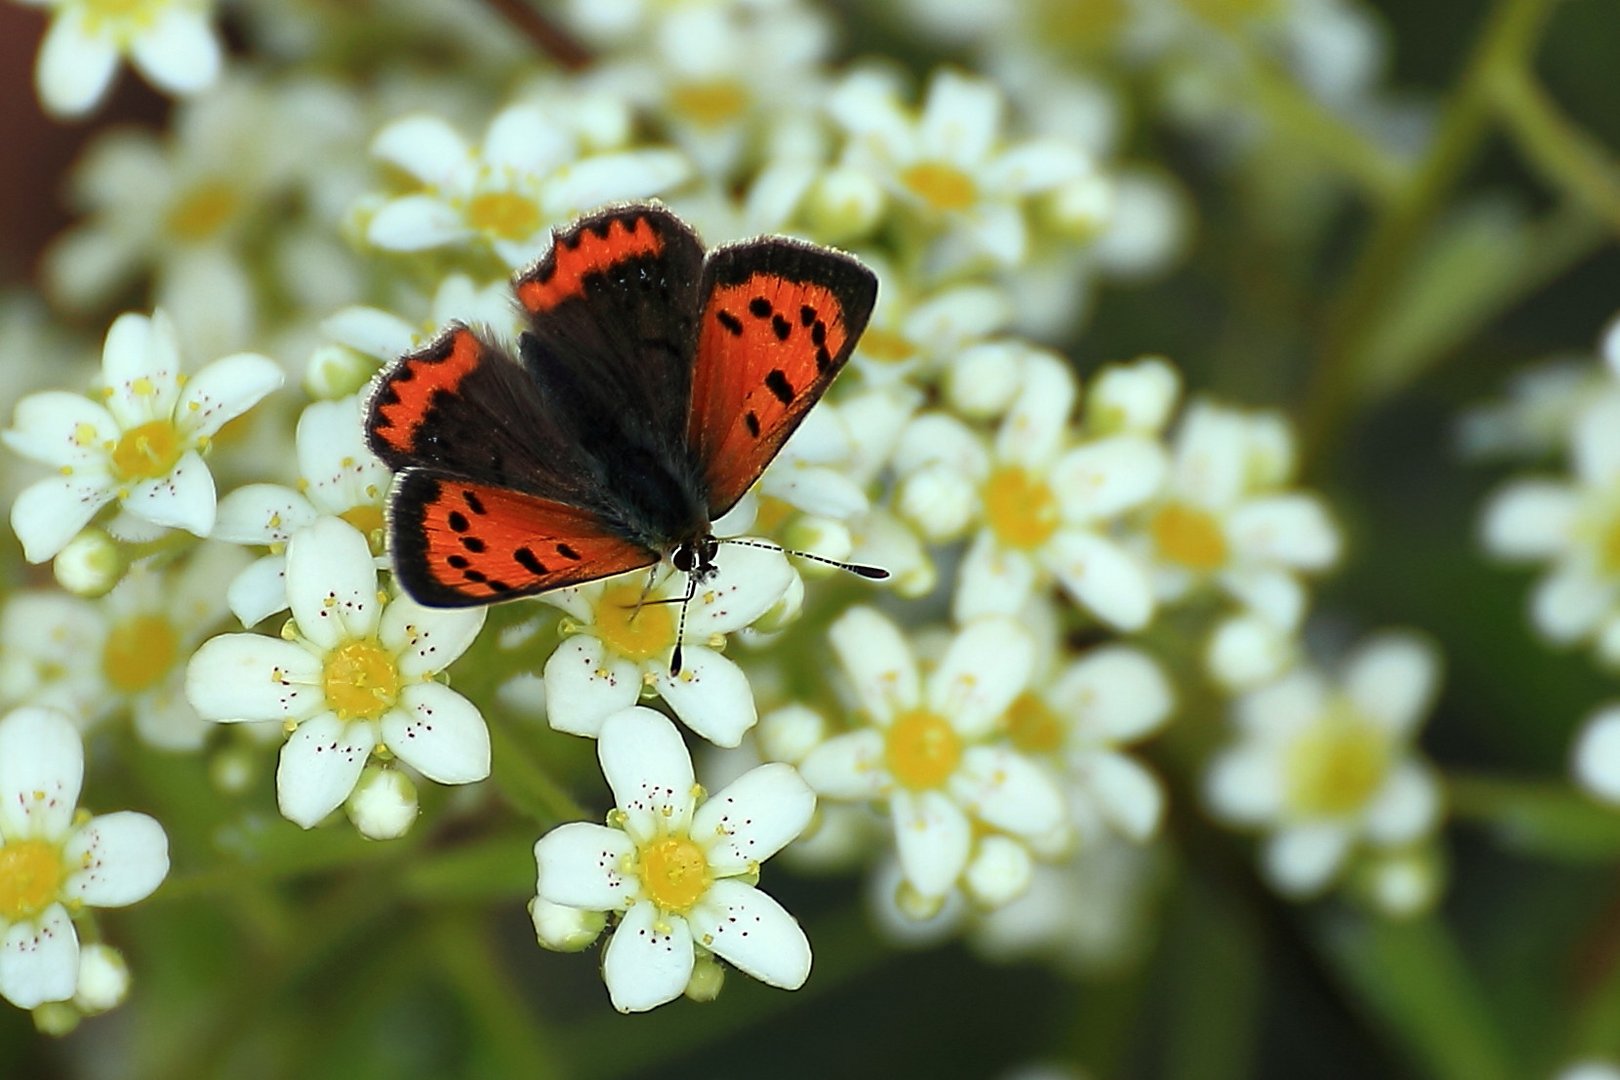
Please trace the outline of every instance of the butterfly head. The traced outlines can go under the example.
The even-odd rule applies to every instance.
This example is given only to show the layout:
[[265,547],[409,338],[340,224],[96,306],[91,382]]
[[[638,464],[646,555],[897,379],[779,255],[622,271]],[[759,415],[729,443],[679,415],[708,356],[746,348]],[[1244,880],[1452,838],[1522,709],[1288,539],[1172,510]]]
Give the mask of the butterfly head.
[[676,570],[691,576],[694,582],[701,583],[712,577],[719,570],[715,562],[720,542],[712,536],[706,534],[691,540],[684,541],[677,545],[671,554],[671,561]]

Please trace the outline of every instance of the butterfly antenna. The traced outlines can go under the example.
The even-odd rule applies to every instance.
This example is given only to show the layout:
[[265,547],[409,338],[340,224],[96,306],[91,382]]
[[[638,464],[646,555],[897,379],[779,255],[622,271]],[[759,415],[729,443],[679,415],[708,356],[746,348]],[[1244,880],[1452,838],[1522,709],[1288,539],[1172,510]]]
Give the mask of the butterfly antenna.
[[871,580],[884,580],[890,577],[889,571],[879,567],[840,561],[807,552],[790,549],[772,543],[733,538],[719,540],[720,543],[747,546],[776,551],[832,566]]
[[684,637],[684,626],[687,610],[695,591],[690,585],[688,591],[682,601],[679,611],[676,641],[671,659],[670,672],[671,677],[678,676],[682,669],[682,644]]

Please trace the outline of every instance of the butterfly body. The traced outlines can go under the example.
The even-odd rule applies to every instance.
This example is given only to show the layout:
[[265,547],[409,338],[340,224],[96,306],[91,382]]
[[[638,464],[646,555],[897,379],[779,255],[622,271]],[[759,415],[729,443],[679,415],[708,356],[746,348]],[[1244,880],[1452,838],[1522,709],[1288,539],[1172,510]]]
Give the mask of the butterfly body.
[[664,557],[699,582],[713,573],[717,548],[711,525],[745,493],[847,361],[875,301],[876,277],[850,256],[774,236],[705,251],[692,230],[657,205],[634,205],[588,216],[556,236],[551,251],[513,283],[528,322],[514,360],[488,333],[459,324],[383,371],[367,407],[367,441],[399,475],[389,503],[389,542],[399,581],[418,601],[434,606],[467,606],[530,595],[655,564]]

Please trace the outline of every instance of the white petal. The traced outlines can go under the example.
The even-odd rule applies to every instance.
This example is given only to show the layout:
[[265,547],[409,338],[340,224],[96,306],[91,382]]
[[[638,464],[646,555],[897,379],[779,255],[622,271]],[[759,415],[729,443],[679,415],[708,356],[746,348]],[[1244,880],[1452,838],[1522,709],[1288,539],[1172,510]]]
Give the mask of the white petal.
[[969,547],[960,564],[958,582],[953,598],[952,616],[960,625],[988,616],[1011,616],[1021,611],[1034,591],[1040,567],[1027,553],[1002,546],[989,529],[983,529]]
[[567,169],[553,173],[542,187],[542,201],[548,213],[554,217],[570,216],[604,203],[638,199],[664,191],[682,182],[691,172],[691,166],[683,155],[673,151],[648,150],[598,155],[575,162]]
[[216,507],[216,493],[213,478],[199,453],[189,449],[166,476],[142,481],[134,486],[122,504],[125,511],[147,521],[163,526],[182,529],[198,536],[208,536],[214,526]]
[[487,726],[477,707],[460,694],[438,682],[420,682],[409,685],[401,692],[399,706],[385,713],[381,722],[382,741],[396,756],[428,778],[444,784],[464,784],[486,779],[490,770],[490,741]]
[[549,121],[542,109],[532,105],[517,105],[503,109],[492,121],[486,133],[482,149],[483,158],[501,176],[511,172],[520,174],[541,175],[575,157],[574,139],[563,127]]
[[1620,706],[1611,705],[1600,710],[1588,719],[1576,737],[1572,750],[1572,771],[1577,782],[1594,796],[1611,804],[1620,803]]
[[79,945],[75,930],[63,906],[54,902],[39,918],[10,924],[0,942],[0,995],[20,1008],[31,1009],[46,1002],[70,1000],[76,988],[79,964]]
[[1081,146],[1060,138],[1043,138],[1026,141],[1001,154],[985,169],[982,180],[986,187],[999,193],[1019,195],[1048,191],[1058,186],[1083,177],[1092,171],[1092,162]]
[[986,80],[962,75],[945,68],[934,76],[929,86],[918,134],[924,156],[972,169],[983,161],[999,133],[1001,121],[1002,97],[996,85]]
[[693,809],[695,782],[690,756],[675,726],[664,715],[641,706],[610,715],[604,722],[598,744],[598,755],[604,775],[614,793],[615,805],[626,814],[625,830],[638,841],[686,826]]
[[1105,819],[1124,836],[1138,843],[1145,843],[1156,832],[1163,815],[1165,800],[1163,789],[1155,775],[1128,755],[1112,752],[1085,754],[1083,759],[1075,763],[1077,772],[1089,789]]
[[1171,487],[1180,495],[1205,508],[1218,508],[1231,505],[1243,490],[1247,479],[1248,427],[1244,417],[1236,411],[1213,406],[1205,402],[1194,402],[1186,408],[1175,438]]
[[885,726],[897,711],[915,706],[921,698],[919,676],[908,644],[895,624],[872,608],[859,606],[850,609],[830,626],[828,637],[863,709],[878,723]]
[[1216,756],[1208,768],[1205,779],[1205,797],[1212,811],[1224,820],[1239,824],[1257,824],[1274,819],[1282,810],[1284,799],[1283,782],[1275,761],[1272,757],[1252,749],[1227,750]]
[[937,791],[914,793],[902,790],[896,792],[890,805],[898,853],[905,879],[924,897],[940,897],[950,891],[967,865],[972,841],[972,829],[968,818],[949,796]]
[[62,391],[46,391],[28,395],[17,403],[13,426],[0,434],[6,446],[24,457],[53,467],[68,466],[82,467],[93,463],[105,467],[106,445],[117,441],[120,435],[117,423],[105,408],[81,395]]
[[228,422],[244,413],[285,382],[285,373],[279,364],[265,356],[251,353],[242,353],[219,359],[205,366],[190,379],[181,392],[176,413],[176,423],[194,437],[212,437]]
[[218,76],[221,64],[221,48],[203,12],[187,10],[176,3],[165,6],[153,26],[134,37],[130,47],[134,63],[157,87],[176,94],[191,94],[210,86]]
[[270,555],[257,560],[234,577],[227,590],[226,601],[231,611],[244,627],[252,627],[271,615],[287,609],[285,574],[285,556]]
[[752,623],[778,602],[793,582],[794,572],[785,555],[777,549],[725,544],[717,558],[718,570],[714,577],[700,587],[688,607],[686,617],[686,641],[700,640],[714,634],[729,633]]
[[1434,644],[1417,634],[1387,631],[1364,643],[1347,661],[1344,676],[1346,692],[1362,713],[1392,731],[1404,734],[1412,731],[1427,713],[1437,691],[1440,674],[1440,658]]
[[340,515],[356,506],[379,506],[391,480],[391,473],[372,453],[365,443],[365,427],[359,395],[351,395],[338,400],[313,402],[300,414],[295,436],[300,475],[307,481],[309,498],[329,512]]
[[1062,795],[1047,772],[1010,748],[999,746],[974,746],[967,749],[958,768],[949,781],[950,791],[968,813],[996,829],[1019,836],[1037,836],[1058,828],[1064,820],[1065,807]]
[[638,881],[622,871],[635,860],[637,852],[634,842],[621,830],[586,822],[573,822],[556,827],[537,842],[534,849],[539,875],[538,895],[549,902],[594,911],[623,910],[635,899],[639,889]]
[[369,637],[377,628],[380,608],[376,567],[366,538],[340,518],[324,517],[294,536],[287,548],[287,581],[289,602],[300,633],[321,649],[330,649],[346,640]]
[[1084,444],[1064,453],[1053,466],[1050,479],[1067,519],[1077,521],[1111,518],[1146,502],[1160,492],[1168,473],[1168,457],[1157,440],[1134,435],[1120,435]]
[[1410,843],[1425,835],[1433,829],[1440,815],[1440,792],[1435,779],[1427,769],[1417,763],[1408,761],[1401,764],[1390,774],[1382,788],[1373,798],[1366,811],[1364,826],[1369,841],[1382,847]]
[[996,617],[974,621],[957,635],[927,682],[927,706],[937,714],[946,717],[958,734],[971,739],[989,732],[1028,685],[1036,662],[1034,639],[1020,624],[1008,618]]
[[1288,736],[1316,722],[1329,706],[1331,692],[1323,676],[1313,668],[1297,668],[1280,679],[1238,699],[1235,710],[1235,718],[1239,726],[1250,734],[1266,740],[1272,740]]
[[609,653],[598,638],[580,634],[565,639],[552,654],[544,668],[547,721],[554,730],[597,738],[606,717],[634,705],[639,697],[642,681],[640,665],[634,661]]
[[17,495],[11,507],[10,520],[13,530],[23,545],[25,557],[29,562],[38,563],[51,559],[94,517],[98,510],[113,498],[113,492],[107,480],[91,476],[74,475],[49,477],[32,484]]
[[1028,225],[1019,207],[1006,203],[980,204],[964,227],[966,234],[979,250],[1005,268],[1011,268],[1023,261],[1028,249]]
[[1072,597],[1105,623],[1118,630],[1131,631],[1142,629],[1152,619],[1155,603],[1151,582],[1145,569],[1139,561],[1115,543],[1096,534],[1079,529],[1064,528],[1050,540],[1047,556],[1048,564]]
[[370,148],[372,155],[400,168],[426,183],[439,184],[456,171],[464,168],[471,155],[466,143],[453,127],[438,116],[421,114],[402,118],[387,125],[374,139]]
[[458,242],[472,235],[460,212],[434,196],[417,194],[393,199],[379,209],[367,225],[366,238],[371,244],[387,250],[408,251],[424,250]]
[[279,484],[255,483],[236,488],[218,501],[211,538],[231,543],[263,545],[284,542],[295,532],[313,523],[319,514],[307,498],[292,489]]
[[321,322],[321,329],[334,340],[368,356],[389,360],[411,351],[417,341],[417,332],[410,324],[397,316],[375,308],[357,306],[341,309]]
[[278,805],[284,817],[304,828],[312,828],[344,802],[352,791],[375,745],[377,735],[370,723],[340,721],[335,713],[324,713],[301,724],[281,750],[277,774]]
[[885,744],[883,733],[870,727],[832,737],[809,752],[799,765],[802,777],[821,796],[836,800],[857,801],[877,798],[891,781],[885,763]]
[[1342,828],[1332,825],[1292,826],[1270,837],[1264,845],[1262,857],[1266,876],[1278,891],[1291,897],[1302,898],[1318,892],[1330,882],[1348,854],[1350,837]]
[[108,408],[126,430],[155,419],[170,419],[179,389],[181,366],[175,329],[167,315],[158,310],[150,318],[133,313],[121,314],[110,327],[103,346],[102,376],[111,393],[107,400]]
[[1569,484],[1555,481],[1529,479],[1512,482],[1493,494],[1485,508],[1481,525],[1482,543],[1491,554],[1511,560],[1539,560],[1553,557],[1568,549],[1579,506],[1579,496]]
[[1571,447],[1576,473],[1586,486],[1599,489],[1609,488],[1620,480],[1620,395],[1608,395],[1582,410],[1577,416],[1571,438]]
[[142,813],[123,811],[93,818],[76,831],[63,850],[64,860],[82,867],[64,883],[63,894],[95,907],[120,907],[139,901],[152,893],[167,875],[169,867],[168,842],[165,832],[156,820]]
[[0,720],[0,832],[9,840],[31,838],[54,839],[66,834],[75,810],[83,776],[83,753],[79,734],[67,716],[53,709],[25,707],[15,710]]
[[477,637],[485,622],[488,608],[438,609],[424,607],[407,597],[403,596],[390,602],[383,611],[377,633],[380,644],[397,654],[397,667],[402,679],[417,679],[441,671],[464,653]]
[[811,965],[810,945],[799,923],[770,896],[739,880],[717,880],[687,917],[696,941],[746,974],[768,985],[795,990],[807,980]]
[[1124,645],[1107,645],[1092,650],[1064,670],[1043,696],[1054,706],[1073,719],[1075,740],[1082,746],[1134,741],[1159,728],[1172,712],[1174,701],[1170,684],[1159,665],[1145,653]]
[[130,704],[134,729],[138,737],[147,745],[158,749],[176,752],[196,751],[202,747],[213,729],[211,724],[200,717],[184,696],[182,681],[177,677],[165,679],[161,685],[136,697]]
[[718,875],[740,873],[765,861],[803,832],[815,812],[815,794],[792,766],[779,762],[762,765],[740,776],[700,806],[693,817],[691,837],[706,846],[709,865]]
[[1307,614],[1308,595],[1304,586],[1293,572],[1272,566],[1249,565],[1238,568],[1229,568],[1219,574],[1220,584],[1238,601],[1285,633],[1296,632]]
[[1537,584],[1531,596],[1531,616],[1538,630],[1556,643],[1567,644],[1591,634],[1611,607],[1615,593],[1614,586],[1599,579],[1587,568],[1565,563]]
[[652,903],[642,902],[631,907],[614,932],[606,947],[603,962],[603,973],[614,1007],[624,1013],[646,1011],[679,997],[690,981],[695,960],[691,933],[684,918],[661,919]]
[[742,669],[728,658],[704,646],[688,645],[683,648],[682,670],[673,677],[663,662],[653,661],[654,684],[659,693],[688,728],[717,746],[734,748],[757,720],[757,711],[751,687]]
[[1053,459],[1062,442],[1078,391],[1076,379],[1065,361],[1044,351],[1028,349],[1022,358],[1021,386],[997,433],[993,451],[997,461],[1034,469],[1045,465]]
[[47,31],[38,56],[35,73],[36,88],[42,102],[50,112],[58,116],[77,116],[89,112],[99,103],[110,85],[118,65],[119,53],[114,43],[104,37],[87,33],[78,14],[66,12],[54,19]]
[[321,687],[322,662],[294,643],[258,634],[225,634],[206,641],[189,661],[186,674],[186,696],[201,718],[219,721],[262,721],[306,718],[327,707]]
[[1334,564],[1339,557],[1340,540],[1338,531],[1321,500],[1308,495],[1290,494],[1248,500],[1234,509],[1227,519],[1226,535],[1242,555],[1252,559],[1266,560],[1305,570],[1323,570]]

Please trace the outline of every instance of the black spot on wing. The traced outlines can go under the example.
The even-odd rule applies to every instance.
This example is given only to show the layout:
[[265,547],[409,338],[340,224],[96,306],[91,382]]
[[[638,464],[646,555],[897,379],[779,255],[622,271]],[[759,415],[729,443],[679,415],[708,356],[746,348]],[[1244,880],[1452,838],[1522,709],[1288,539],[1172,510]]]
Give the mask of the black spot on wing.
[[462,494],[464,500],[470,510],[474,513],[480,515],[484,515],[486,510],[476,493],[470,490],[463,489]]
[[774,369],[765,377],[765,385],[783,405],[791,403],[795,396],[795,392],[785,373],[780,369]]
[[486,543],[481,539],[474,536],[464,536],[460,538],[462,546],[467,550],[475,554],[483,553],[486,549]]
[[776,337],[780,341],[786,341],[790,334],[791,330],[791,325],[788,320],[779,314],[772,316],[772,327]]
[[449,525],[452,530],[459,533],[467,531],[470,526],[470,523],[464,514],[457,510],[450,510],[447,516],[447,520]]
[[557,543],[555,547],[556,552],[563,557],[572,561],[579,561],[581,557],[576,550],[566,543]]
[[733,336],[740,336],[743,331],[743,325],[737,317],[726,311],[722,310],[717,313],[717,320],[724,329]]
[[761,425],[757,415],[754,411],[750,410],[745,415],[744,422],[751,436],[757,438],[761,430]]
[[513,553],[514,560],[525,569],[537,576],[543,576],[548,572],[546,567],[541,563],[530,548],[526,546],[520,546]]
[[808,305],[802,305],[800,312],[800,321],[802,326],[809,327],[816,321],[816,312],[814,308]]
[[752,299],[749,304],[749,312],[757,318],[764,319],[770,317],[774,311],[770,301],[761,295]]

